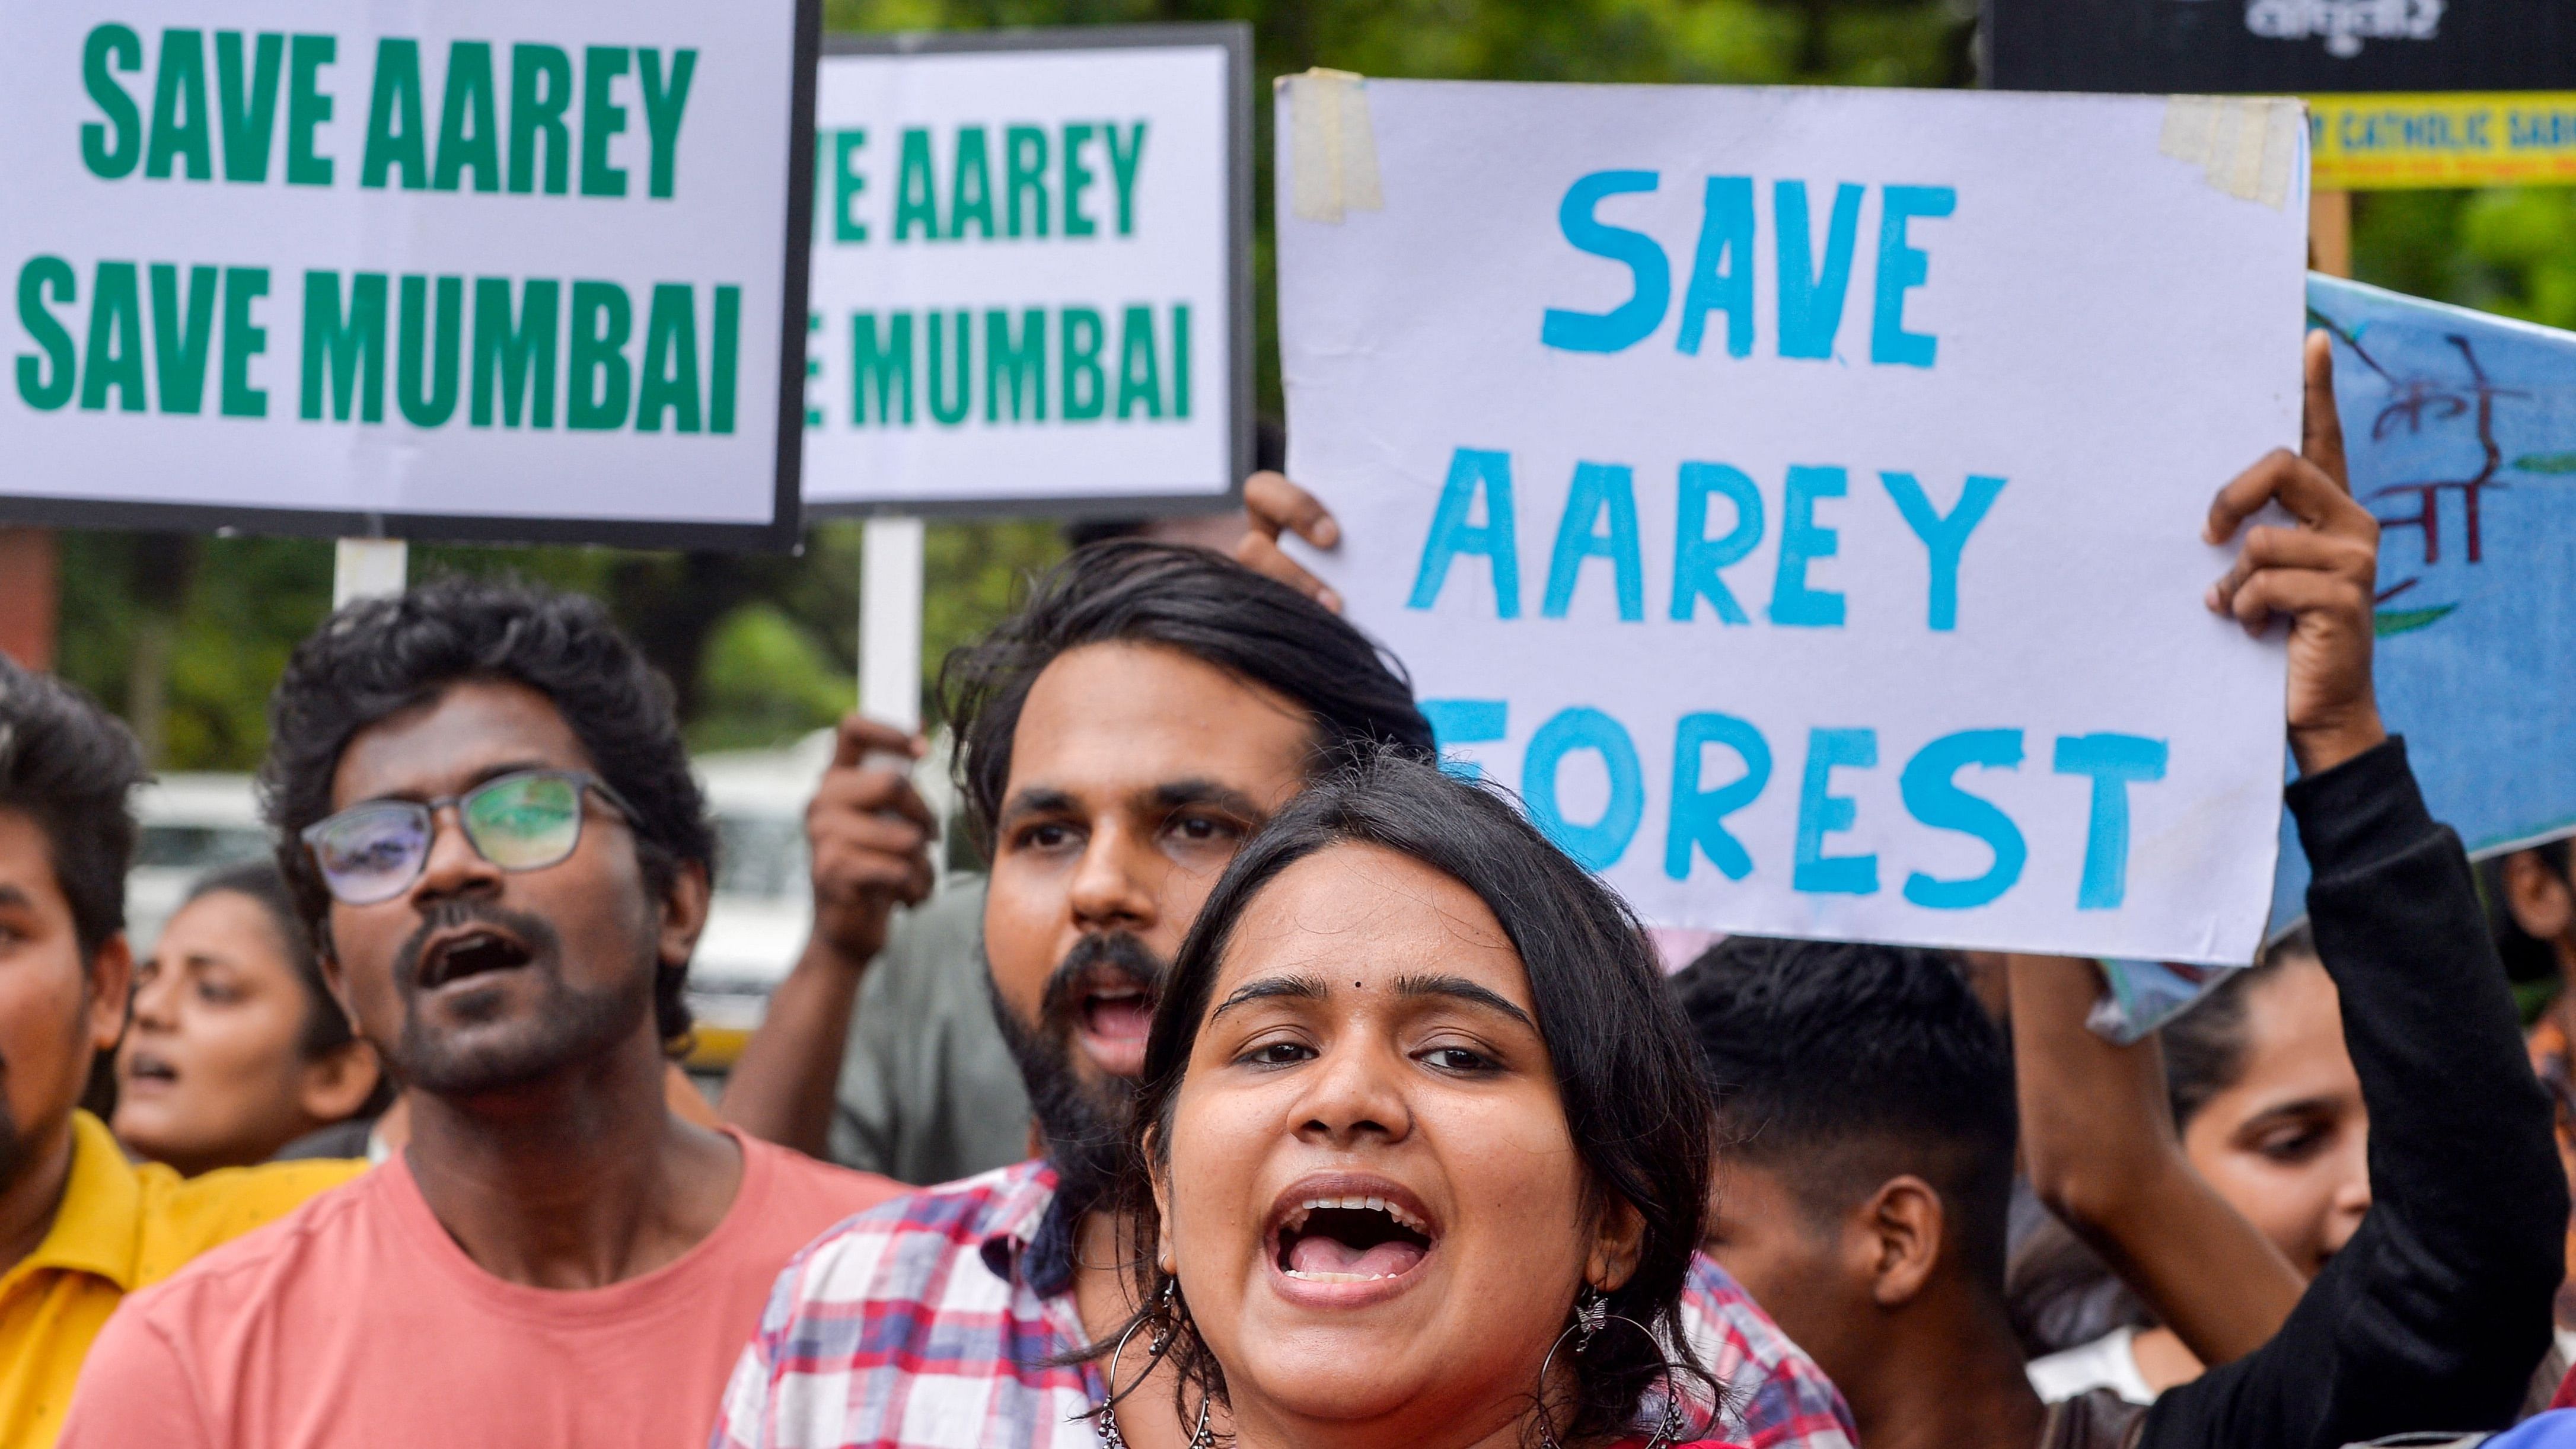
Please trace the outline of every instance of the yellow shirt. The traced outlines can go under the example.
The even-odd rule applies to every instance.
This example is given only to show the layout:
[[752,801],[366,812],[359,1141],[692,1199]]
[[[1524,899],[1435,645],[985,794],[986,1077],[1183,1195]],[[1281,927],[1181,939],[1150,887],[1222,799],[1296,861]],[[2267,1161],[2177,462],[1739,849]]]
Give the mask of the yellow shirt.
[[47,1449],[54,1444],[83,1360],[93,1340],[125,1294],[167,1278],[199,1253],[283,1216],[315,1194],[353,1178],[368,1165],[357,1161],[314,1161],[220,1170],[186,1180],[163,1164],[130,1165],[106,1125],[86,1112],[75,1114],[72,1159],[63,1197],[50,1232],[29,1256],[0,1276],[0,1445],[10,1449]]

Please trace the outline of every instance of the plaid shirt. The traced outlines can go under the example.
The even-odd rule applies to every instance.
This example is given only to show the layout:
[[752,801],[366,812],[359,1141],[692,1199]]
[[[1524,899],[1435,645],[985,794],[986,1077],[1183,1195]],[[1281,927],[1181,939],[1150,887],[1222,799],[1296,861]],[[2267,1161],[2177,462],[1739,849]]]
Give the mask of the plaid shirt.
[[[1071,1223],[1053,1211],[1055,1175],[1034,1160],[896,1200],[825,1233],[789,1264],[727,1389],[712,1449],[1092,1449],[1099,1442],[1087,1413],[1104,1392],[1097,1368],[1048,1363],[1087,1341],[1072,1295]],[[1750,1449],[1849,1449],[1856,1438],[1847,1409],[1834,1387],[1722,1270],[1701,1259],[1686,1298],[1685,1316],[1704,1363],[1732,1390],[1733,1409],[1723,1431]]]

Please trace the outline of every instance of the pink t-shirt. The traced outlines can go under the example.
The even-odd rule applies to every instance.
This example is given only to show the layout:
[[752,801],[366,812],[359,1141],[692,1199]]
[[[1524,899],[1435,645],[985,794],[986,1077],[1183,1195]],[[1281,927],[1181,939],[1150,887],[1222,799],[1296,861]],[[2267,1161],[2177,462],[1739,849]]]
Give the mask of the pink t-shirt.
[[550,1291],[507,1282],[478,1267],[440,1226],[400,1156],[269,1226],[202,1257],[161,1285],[128,1298],[95,1343],[74,1395],[59,1449],[553,1449],[581,1445],[703,1448],[725,1384],[786,1261],[827,1227],[907,1190],[889,1179],[821,1164],[784,1149],[733,1135],[745,1155],[740,1191],[713,1233],[661,1270],[598,1290]]

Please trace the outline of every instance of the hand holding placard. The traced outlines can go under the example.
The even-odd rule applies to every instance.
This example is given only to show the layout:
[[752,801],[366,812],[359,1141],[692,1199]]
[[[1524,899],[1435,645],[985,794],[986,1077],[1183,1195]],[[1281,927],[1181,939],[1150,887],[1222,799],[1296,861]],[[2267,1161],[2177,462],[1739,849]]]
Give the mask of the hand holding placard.
[[2278,449],[2219,491],[2210,508],[2206,537],[2222,544],[2264,504],[2277,501],[2299,521],[2295,530],[2263,525],[2249,531],[2235,565],[2208,593],[2211,610],[2234,615],[2250,632],[2260,634],[2276,613],[2289,615],[2287,722],[2291,749],[2303,774],[2319,773],[2385,740],[2372,685],[2373,614],[2379,523],[2352,497],[2335,397],[2330,338],[2318,331],[2306,343],[2303,444],[2300,456]]

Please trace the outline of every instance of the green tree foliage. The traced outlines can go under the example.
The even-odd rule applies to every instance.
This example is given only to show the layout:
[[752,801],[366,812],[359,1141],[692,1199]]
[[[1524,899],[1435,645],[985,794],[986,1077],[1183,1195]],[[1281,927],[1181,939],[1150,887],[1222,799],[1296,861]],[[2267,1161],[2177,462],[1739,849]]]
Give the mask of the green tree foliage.
[[2367,194],[2355,198],[2355,274],[2359,279],[2415,295],[2446,300],[2560,328],[2576,328],[2576,191],[2556,188],[2503,188],[2477,191],[2422,191]]

